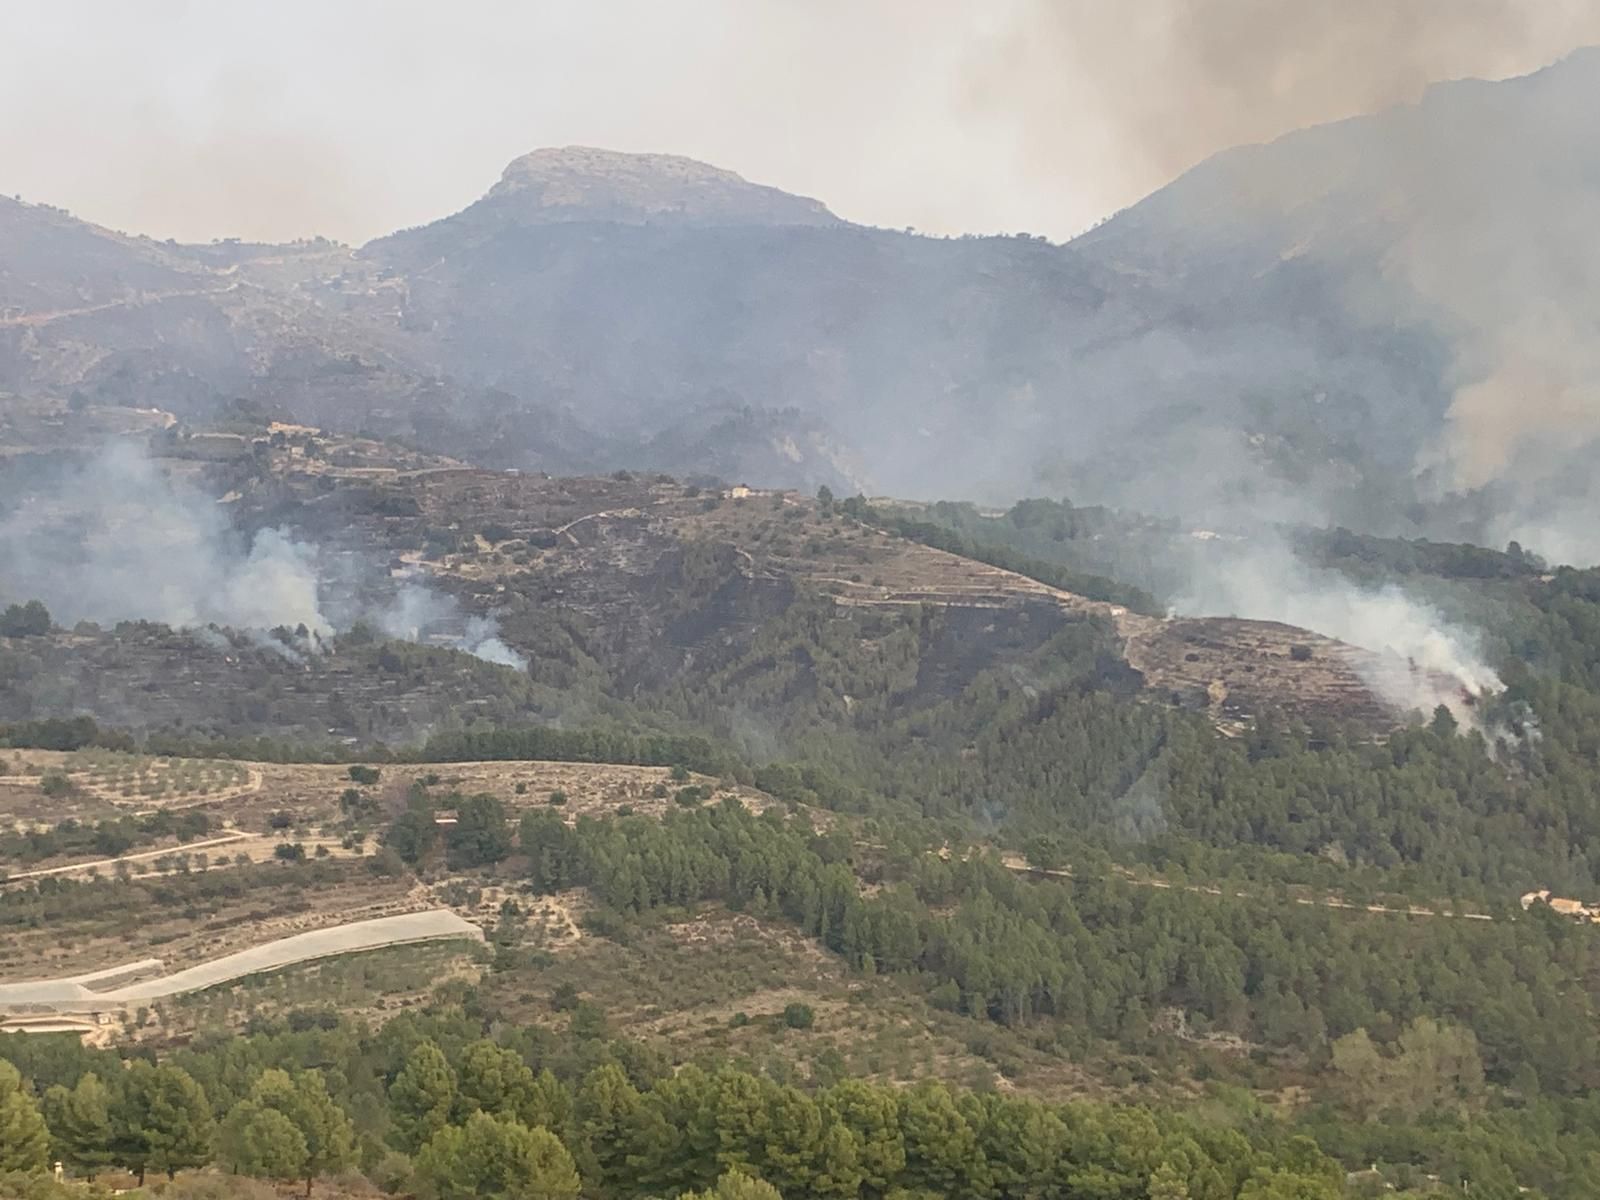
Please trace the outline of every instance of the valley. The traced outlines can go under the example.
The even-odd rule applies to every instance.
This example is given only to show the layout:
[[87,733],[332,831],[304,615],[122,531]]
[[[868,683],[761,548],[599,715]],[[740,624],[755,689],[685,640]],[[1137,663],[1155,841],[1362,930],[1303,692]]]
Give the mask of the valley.
[[[538,89],[583,91],[504,44],[518,83],[467,112],[432,51],[388,41],[389,9],[353,44],[299,27],[282,114],[380,49],[431,109],[401,132],[456,197],[364,242],[159,239],[93,224],[51,204],[0,197],[0,1199],[522,1200],[1590,1200],[1600,1193],[1600,546],[1595,537],[1592,288],[1600,50],[1582,49],[1518,79],[1441,81],[1425,45],[1349,119],[1202,155],[1163,187],[1062,244],[1028,233],[940,236],[855,223],[824,203],[682,155],[556,145],[516,155],[495,125]],[[966,135],[952,211],[1003,188],[1008,216],[1062,170],[1043,141],[979,113],[1016,11],[962,34],[957,56],[903,96],[797,89],[774,141],[796,180],[818,152],[868,190]],[[326,214],[383,141],[340,156],[339,179],[301,178],[321,152],[298,133],[243,173],[248,136],[209,148],[236,203]],[[697,126],[732,113],[745,76],[787,87],[805,37],[696,86]],[[885,148],[805,141],[806,121],[857,109],[864,137],[916,113],[926,133]],[[1253,11],[1217,38],[1181,22],[1175,46],[1273,51],[1271,15]],[[1342,82],[1408,31],[1340,42],[1326,19]],[[665,38],[635,60],[608,30],[606,60],[651,72],[694,54]],[[1135,124],[1072,99],[1051,114],[1132,138]],[[268,73],[227,102],[185,97],[196,118],[266,103]],[[1243,75],[1233,67],[1184,99],[1197,119]],[[846,75],[865,9],[824,40]],[[771,14],[742,11],[706,42],[735,45]],[[1297,88],[1322,54],[1284,57],[1272,86]],[[1017,159],[1011,178],[978,175],[994,146]],[[629,128],[607,98],[583,129]],[[108,195],[125,181],[72,145]],[[57,69],[88,95],[96,72]]]

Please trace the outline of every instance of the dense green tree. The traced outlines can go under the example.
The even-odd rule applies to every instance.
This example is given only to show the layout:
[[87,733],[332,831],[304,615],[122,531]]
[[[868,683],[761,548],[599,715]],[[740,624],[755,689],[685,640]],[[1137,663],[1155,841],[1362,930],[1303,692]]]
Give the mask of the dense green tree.
[[271,1068],[262,1074],[251,1090],[250,1097],[261,1108],[278,1112],[290,1122],[302,1139],[305,1147],[303,1173],[308,1197],[317,1176],[335,1173],[353,1165],[356,1157],[356,1135],[350,1116],[330,1097],[322,1072],[314,1070],[302,1071],[292,1077],[285,1071]]
[[518,1054],[487,1039],[481,1039],[468,1046],[459,1059],[456,1105],[461,1118],[477,1111],[485,1111],[497,1117],[512,1117],[528,1125],[541,1124],[541,1100],[534,1074]]
[[894,1092],[856,1080],[844,1080],[823,1094],[821,1102],[824,1111],[833,1121],[851,1132],[857,1147],[857,1162],[863,1190],[868,1197],[881,1197],[891,1189],[905,1168],[906,1148],[902,1132],[898,1099]]
[[498,1118],[480,1110],[469,1117],[463,1126],[446,1126],[433,1135],[415,1157],[416,1176],[422,1193],[437,1200],[575,1200],[582,1187],[572,1156],[552,1133],[542,1128],[529,1129],[511,1117]]
[[9,604],[0,614],[0,637],[20,638],[47,635],[52,627],[52,619],[45,605],[37,600],[30,600],[22,604]]
[[383,845],[393,851],[408,865],[418,865],[434,852],[439,842],[439,827],[435,818],[435,805],[425,790],[413,789],[404,809],[397,815],[383,835]]
[[582,1082],[574,1101],[573,1117],[579,1157],[586,1179],[595,1186],[622,1191],[631,1169],[628,1162],[631,1138],[640,1120],[641,1096],[619,1065],[609,1063],[594,1070]]
[[391,1120],[391,1138],[400,1149],[414,1153],[449,1124],[456,1093],[456,1082],[449,1063],[437,1044],[430,1040],[425,1040],[411,1049],[404,1066],[389,1087],[388,1098]]
[[1068,1130],[1059,1117],[1044,1107],[1024,1099],[991,1094],[964,1096],[959,1106],[968,1123],[975,1129],[996,1197],[1020,1198],[1038,1196],[1049,1190],[1060,1169],[1068,1141]]
[[303,1135],[282,1112],[248,1099],[236,1104],[218,1128],[217,1155],[222,1164],[233,1173],[281,1181],[305,1178],[308,1174],[308,1149]]
[[455,798],[456,824],[450,828],[447,841],[450,866],[459,869],[486,865],[502,861],[512,851],[512,840],[503,804],[491,794],[477,794]]
[[45,1116],[52,1135],[55,1156],[74,1171],[91,1178],[113,1162],[112,1146],[111,1091],[93,1071],[83,1074],[72,1089],[60,1084],[52,1086],[45,1094]]
[[[817,1177],[824,1164],[824,1125],[822,1113],[815,1100],[791,1086],[780,1088],[766,1100],[767,1113],[765,1143],[759,1157],[761,1175],[784,1193],[795,1196],[818,1193]],[[845,1135],[845,1140],[834,1145],[839,1159],[831,1164],[835,1188],[849,1177],[853,1148],[849,1143],[849,1131],[837,1126]]]
[[1170,1164],[1162,1164],[1151,1177],[1148,1190],[1148,1200],[1193,1200],[1186,1181],[1182,1174]]
[[0,1061],[0,1172],[43,1172],[49,1164],[50,1135],[37,1103],[19,1072],[10,1062]]
[[700,1192],[684,1192],[679,1200],[785,1200],[783,1194],[774,1186],[741,1170],[735,1169],[723,1174],[712,1187]]
[[907,1159],[903,1175],[906,1186],[932,1194],[957,1198],[986,1196],[990,1186],[989,1170],[974,1130],[963,1116],[947,1087],[936,1083],[920,1083],[905,1093],[900,1106],[900,1121]]
[[1239,1200],[1340,1200],[1346,1194],[1341,1183],[1325,1177],[1275,1169],[1263,1169],[1252,1176],[1239,1193]]
[[142,1180],[147,1170],[158,1170],[174,1176],[178,1170],[202,1165],[209,1161],[215,1124],[204,1090],[184,1069],[169,1064],[155,1065],[138,1058],[130,1062],[118,1088],[112,1108],[113,1146],[118,1162],[136,1172]]

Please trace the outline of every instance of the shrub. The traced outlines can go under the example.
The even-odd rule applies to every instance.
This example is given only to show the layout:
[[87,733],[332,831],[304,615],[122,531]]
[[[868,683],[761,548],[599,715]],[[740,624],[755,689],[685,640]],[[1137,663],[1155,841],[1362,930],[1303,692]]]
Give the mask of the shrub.
[[376,784],[380,777],[380,769],[357,764],[348,767],[348,775],[351,780],[360,785],[369,786]]
[[367,868],[375,876],[392,878],[402,876],[406,870],[404,861],[396,851],[385,846],[368,860]]
[[786,1006],[783,1012],[783,1022],[790,1029],[809,1029],[814,1025],[815,1017],[814,1010],[808,1005],[801,1002],[793,1002]]
[[553,1010],[560,1012],[570,1011],[576,1008],[582,999],[577,988],[572,982],[562,982],[553,990],[550,1003]]
[[49,633],[52,626],[52,619],[46,607],[39,600],[31,600],[22,605],[11,604],[0,613],[0,636],[17,637],[43,636]]
[[936,1008],[949,1012],[959,1011],[961,999],[960,989],[954,981],[946,980],[933,988],[929,994],[929,1001]]

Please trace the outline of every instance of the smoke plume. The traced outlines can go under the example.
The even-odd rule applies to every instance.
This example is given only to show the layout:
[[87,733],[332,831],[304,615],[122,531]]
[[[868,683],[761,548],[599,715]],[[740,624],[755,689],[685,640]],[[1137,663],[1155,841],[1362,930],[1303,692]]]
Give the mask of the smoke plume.
[[277,529],[262,530],[250,539],[239,538],[218,502],[164,475],[149,458],[128,444],[115,444],[81,468],[70,468],[29,493],[0,521],[0,585],[11,597],[43,599],[59,622],[147,619],[181,627],[214,623],[258,630],[283,625],[323,634],[333,629],[321,606],[316,549]]
[[1188,590],[1174,601],[1178,610],[1197,615],[1222,615],[1276,621],[1312,630],[1371,652],[1376,657],[1358,664],[1370,688],[1396,710],[1429,712],[1442,703],[1460,717],[1471,715],[1462,702],[1464,694],[1476,697],[1501,691],[1501,680],[1485,659],[1477,635],[1450,622],[1432,606],[1391,584],[1376,589],[1360,587],[1335,571],[1309,568],[1281,539],[1269,534],[1232,543],[1210,544],[1206,556],[1197,557]]
[[[1437,533],[1502,544],[1514,538],[1560,561],[1600,562],[1600,498],[1587,467],[1600,440],[1600,326],[1592,300],[1600,286],[1600,189],[1596,189],[1593,114],[1600,106],[1600,52],[1574,49],[1600,41],[1600,5],[1536,0],[1359,0],[1330,6],[1248,0],[1159,0],[1134,6],[1038,1],[1010,7],[997,35],[973,41],[970,78],[972,106],[1017,132],[1019,173],[1032,172],[1039,188],[1090,175],[1135,196],[1158,188],[1226,147],[1270,141],[1293,130],[1322,125],[1259,154],[1226,154],[1176,186],[1153,226],[1156,237],[1195,234],[1197,251],[1265,252],[1263,275],[1283,257],[1323,263],[1350,283],[1345,300],[1369,339],[1398,327],[1429,326],[1439,334],[1451,359],[1442,399],[1403,387],[1408,376],[1339,378],[1344,355],[1335,341],[1297,370],[1290,359],[1302,334],[1225,326],[1239,342],[1260,331],[1255,345],[1233,346],[1208,329],[1194,364],[1179,364],[1178,385],[1193,394],[1218,375],[1244,392],[1263,379],[1332,391],[1356,428],[1363,404],[1381,412],[1393,446],[1415,438],[1416,458],[1383,464],[1399,478],[1410,466],[1418,494],[1449,514],[1453,497],[1483,490],[1482,518]],[[1299,513],[1272,508],[1269,518],[1373,523],[1326,511],[1341,481],[1311,479]],[[1139,358],[1118,353],[1111,363],[1114,390],[1147,397],[1161,381],[1142,384]],[[1157,497],[1184,484],[1163,485],[1164,462],[1138,484]],[[1086,121],[1104,131],[1101,145],[1086,148],[1079,132]],[[1259,490],[1259,465],[1227,472]],[[1371,263],[1378,277],[1355,280],[1351,265]],[[1471,76],[1502,82],[1430,83]],[[1325,125],[1372,112],[1376,120]],[[1228,358],[1242,349],[1247,365],[1239,370]],[[1538,70],[1571,52],[1574,63]]]
[[1054,188],[1087,175],[1130,200],[1151,192],[1208,156],[1228,147],[1271,140],[1285,132],[1415,101],[1431,81],[1466,77],[1503,78],[1537,68],[1584,44],[1600,41],[1600,7],[1570,0],[1346,0],[1337,4],[1282,3],[1277,0],[1151,0],[1135,5],[1104,4],[1094,0],[1028,0],[997,9],[998,32],[970,43],[969,101],[975,109],[1005,121],[1018,140],[1017,169]]
[[298,661],[299,650],[263,633],[282,626],[322,638],[365,616],[391,636],[452,646],[486,661],[525,670],[528,661],[500,639],[494,617],[464,614],[455,599],[415,582],[407,582],[374,614],[329,603],[324,583],[334,564],[324,567],[319,549],[284,529],[268,528],[246,537],[236,530],[223,504],[164,472],[148,455],[129,443],[113,443],[84,465],[62,469],[24,487],[0,523],[0,598],[10,601],[41,599],[59,624],[148,620],[188,629],[216,625],[255,632],[262,648]]
[[500,638],[497,622],[492,616],[465,616],[454,598],[414,582],[407,582],[400,587],[392,602],[376,614],[377,625],[390,637],[416,642],[429,641],[459,649],[483,660],[522,671],[527,669],[528,661]]

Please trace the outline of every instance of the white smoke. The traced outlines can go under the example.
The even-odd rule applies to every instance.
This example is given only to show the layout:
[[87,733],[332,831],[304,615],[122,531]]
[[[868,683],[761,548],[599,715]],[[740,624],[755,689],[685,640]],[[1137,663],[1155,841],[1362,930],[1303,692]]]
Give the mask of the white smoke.
[[42,599],[58,621],[146,619],[184,628],[211,623],[247,628],[300,627],[320,635],[333,631],[320,602],[316,549],[275,528],[261,531],[246,543],[236,537],[225,511],[211,497],[166,476],[147,456],[128,444],[114,444],[81,469],[69,470],[0,518],[0,580],[12,596]]
[[460,648],[485,661],[524,671],[528,668],[528,659],[513,649],[498,636],[498,626],[493,617],[474,616],[468,619]]
[[408,583],[401,586],[388,606],[375,615],[377,623],[387,636],[402,640],[418,642],[431,630],[454,619],[457,613],[456,605],[449,597],[418,584]]
[[[115,442],[85,465],[52,474],[0,518],[0,594],[9,600],[42,599],[58,624],[150,620],[180,628],[228,627],[250,632],[255,645],[297,663],[341,623],[332,617],[322,583],[338,563],[324,561],[319,549],[282,529],[263,529],[247,540],[238,537],[224,505],[166,473],[138,447]],[[416,641],[427,638],[498,664],[525,671],[528,661],[500,638],[495,618],[464,615],[454,598],[416,583],[406,583],[373,619],[390,636]],[[293,645],[264,631],[280,628],[304,632]]]
[[1334,571],[1309,568],[1279,539],[1270,537],[1217,546],[1214,542],[1192,572],[1187,590],[1174,600],[1176,610],[1195,615],[1223,615],[1282,622],[1334,638],[1375,655],[1355,660],[1370,688],[1397,710],[1429,712],[1442,703],[1460,717],[1472,715],[1463,698],[1493,694],[1504,686],[1485,660],[1478,636],[1448,620],[1437,608],[1390,583],[1378,588],[1362,588]]
[[427,640],[461,650],[485,661],[525,671],[529,661],[500,639],[497,621],[491,616],[464,616],[454,598],[417,583],[409,582],[401,585],[390,604],[375,616],[379,627],[390,637],[416,642]]

